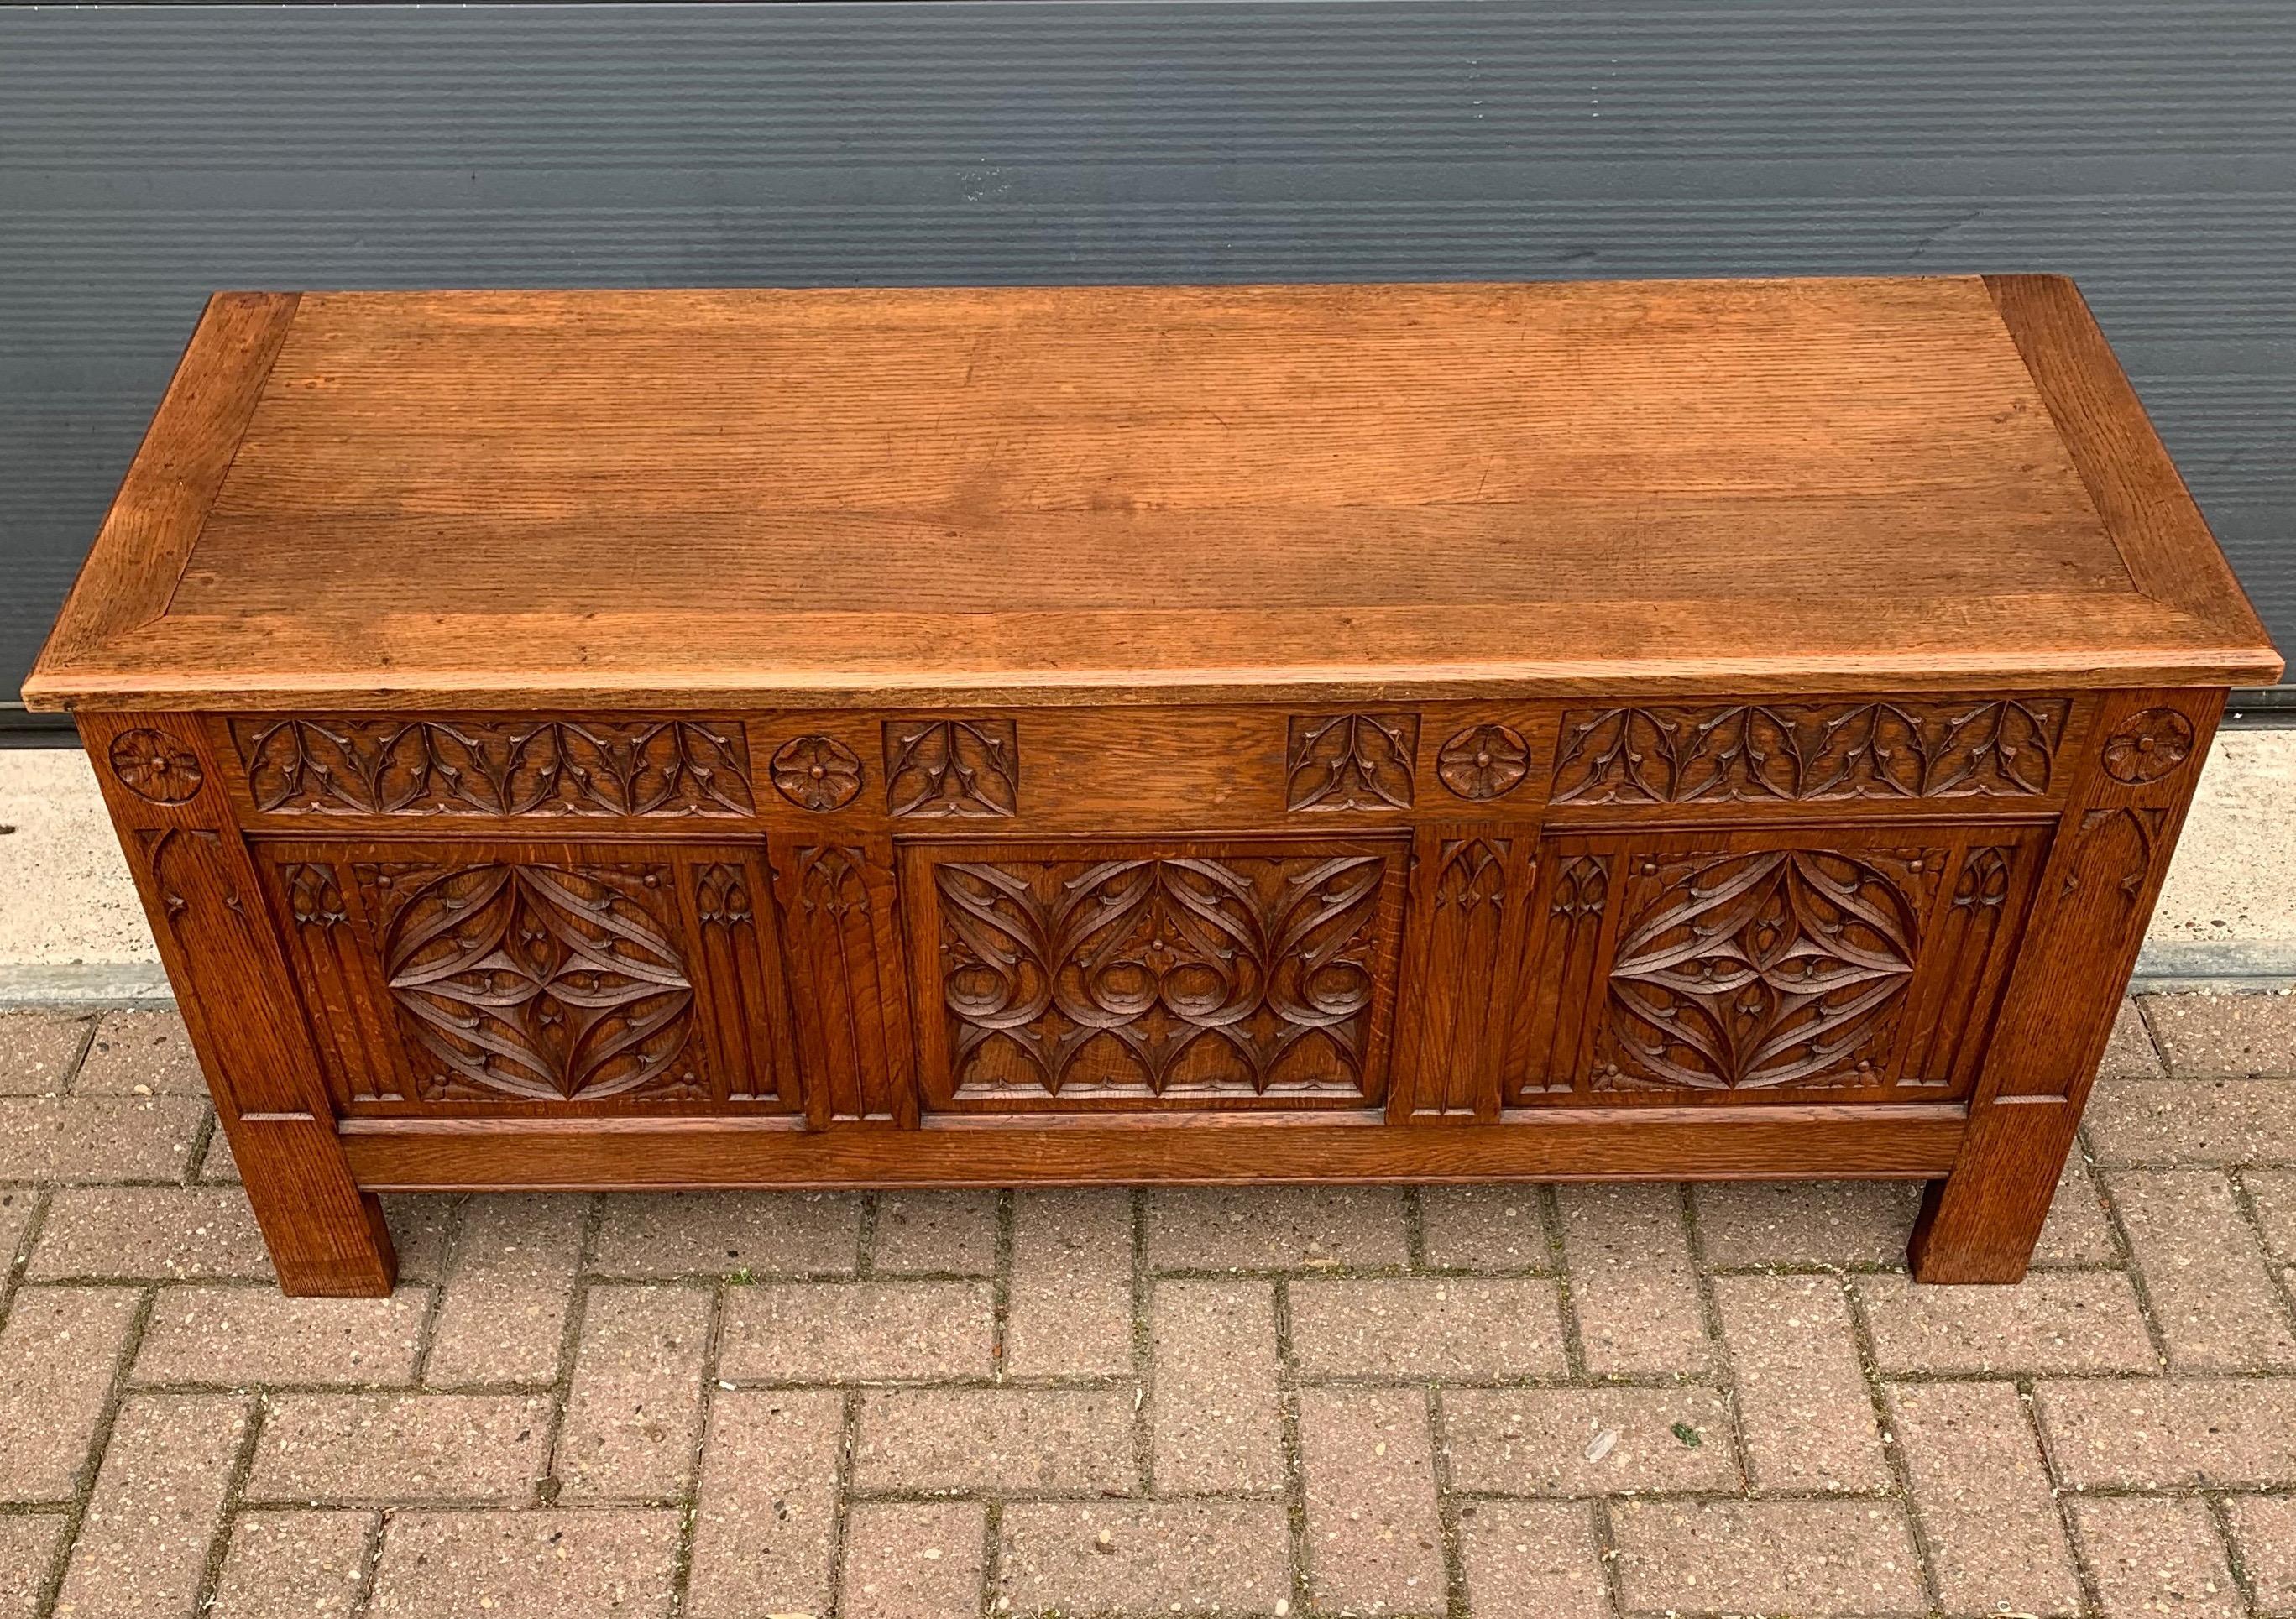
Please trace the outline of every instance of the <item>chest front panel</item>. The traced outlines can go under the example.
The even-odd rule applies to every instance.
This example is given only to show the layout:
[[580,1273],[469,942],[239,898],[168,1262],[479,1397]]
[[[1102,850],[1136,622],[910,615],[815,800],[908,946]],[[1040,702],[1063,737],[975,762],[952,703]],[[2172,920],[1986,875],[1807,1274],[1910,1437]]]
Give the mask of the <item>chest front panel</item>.
[[235,716],[208,724],[345,1113],[435,1116],[796,1113],[812,1124],[908,1124],[937,1115],[1266,1113],[1489,1118],[1510,1108],[1953,1100],[1969,1096],[2068,782],[2091,743],[2083,699],[2002,696],[1528,704],[666,716]]

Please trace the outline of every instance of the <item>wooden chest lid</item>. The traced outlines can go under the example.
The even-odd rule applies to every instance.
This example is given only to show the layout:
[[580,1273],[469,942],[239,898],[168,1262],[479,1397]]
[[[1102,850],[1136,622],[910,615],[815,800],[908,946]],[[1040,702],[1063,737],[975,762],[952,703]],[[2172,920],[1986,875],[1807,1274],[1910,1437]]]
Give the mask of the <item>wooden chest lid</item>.
[[2281,664],[2070,282],[2021,277],[1696,282],[1200,288],[225,294],[212,300],[31,681],[31,706],[178,707],[1029,704],[1195,698],[1409,698],[1504,692],[1939,689],[2270,682]]

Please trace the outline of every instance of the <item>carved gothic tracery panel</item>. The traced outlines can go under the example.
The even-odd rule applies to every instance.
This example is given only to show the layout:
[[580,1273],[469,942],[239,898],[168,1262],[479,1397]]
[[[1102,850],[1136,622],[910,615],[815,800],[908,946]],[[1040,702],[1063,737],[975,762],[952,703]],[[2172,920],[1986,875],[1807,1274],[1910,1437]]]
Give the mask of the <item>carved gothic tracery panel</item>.
[[240,718],[230,725],[257,810],[286,814],[702,817],[748,816],[754,809],[742,727],[689,721]]
[[477,863],[456,866],[397,863],[357,864],[357,879],[380,930],[384,977],[408,1040],[417,1095],[426,1099],[583,1100],[609,1096],[697,1098],[706,1094],[693,1018],[693,987],[676,936],[673,869],[667,865]]
[[1419,718],[1414,715],[1351,714],[1291,718],[1287,757],[1287,807],[1294,812],[1408,808],[1413,801]]
[[1560,805],[2030,797],[2049,792],[2070,706],[2064,699],[2032,699],[1919,705],[1889,702],[1624,707],[1566,712],[1551,798]]
[[1637,906],[1625,916],[1610,971],[1608,1026],[1595,1088],[1718,1090],[1878,1085],[1887,1082],[1886,1026],[1913,981],[1923,895],[1948,858],[1942,852],[1861,850],[1858,854],[1791,849],[1663,856],[1636,862]]
[[1069,1096],[1201,1094],[1246,1099],[1277,1094],[1364,1095],[1372,1003],[1393,941],[1382,925],[1381,897],[1398,863],[1382,854],[949,862],[934,866],[952,1087],[956,1094]]

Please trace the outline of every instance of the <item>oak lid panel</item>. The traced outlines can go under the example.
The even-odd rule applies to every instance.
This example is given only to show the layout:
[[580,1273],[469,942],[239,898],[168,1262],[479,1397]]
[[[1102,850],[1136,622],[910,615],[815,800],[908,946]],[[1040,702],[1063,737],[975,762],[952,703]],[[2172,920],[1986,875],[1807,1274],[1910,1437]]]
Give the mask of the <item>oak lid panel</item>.
[[[1431,697],[1637,683],[1652,690],[2271,679],[2277,661],[2070,287],[2042,277],[1571,285],[302,295],[266,342],[216,340],[250,306],[219,298],[178,380],[235,402],[209,415],[202,500],[168,507],[165,544],[106,534],[26,695],[39,706],[663,705],[1121,701],[1284,692]],[[172,588],[154,605],[148,573],[173,562]],[[133,593],[148,610],[96,609]]]

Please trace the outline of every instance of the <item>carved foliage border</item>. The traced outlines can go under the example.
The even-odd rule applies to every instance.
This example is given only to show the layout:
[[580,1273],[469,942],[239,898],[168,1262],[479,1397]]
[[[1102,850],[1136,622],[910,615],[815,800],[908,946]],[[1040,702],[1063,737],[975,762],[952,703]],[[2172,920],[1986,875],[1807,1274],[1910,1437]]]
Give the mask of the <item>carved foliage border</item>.
[[1291,717],[1287,738],[1286,807],[1292,812],[1407,809],[1413,805],[1420,718],[1416,714],[1346,713]]
[[287,815],[470,816],[747,817],[755,810],[743,727],[691,720],[241,717],[228,726],[258,811]]
[[1556,804],[1582,805],[2038,797],[2052,791],[2070,707],[2068,699],[2032,698],[1926,703],[1874,701],[1632,707],[1566,711],[1550,798]]

